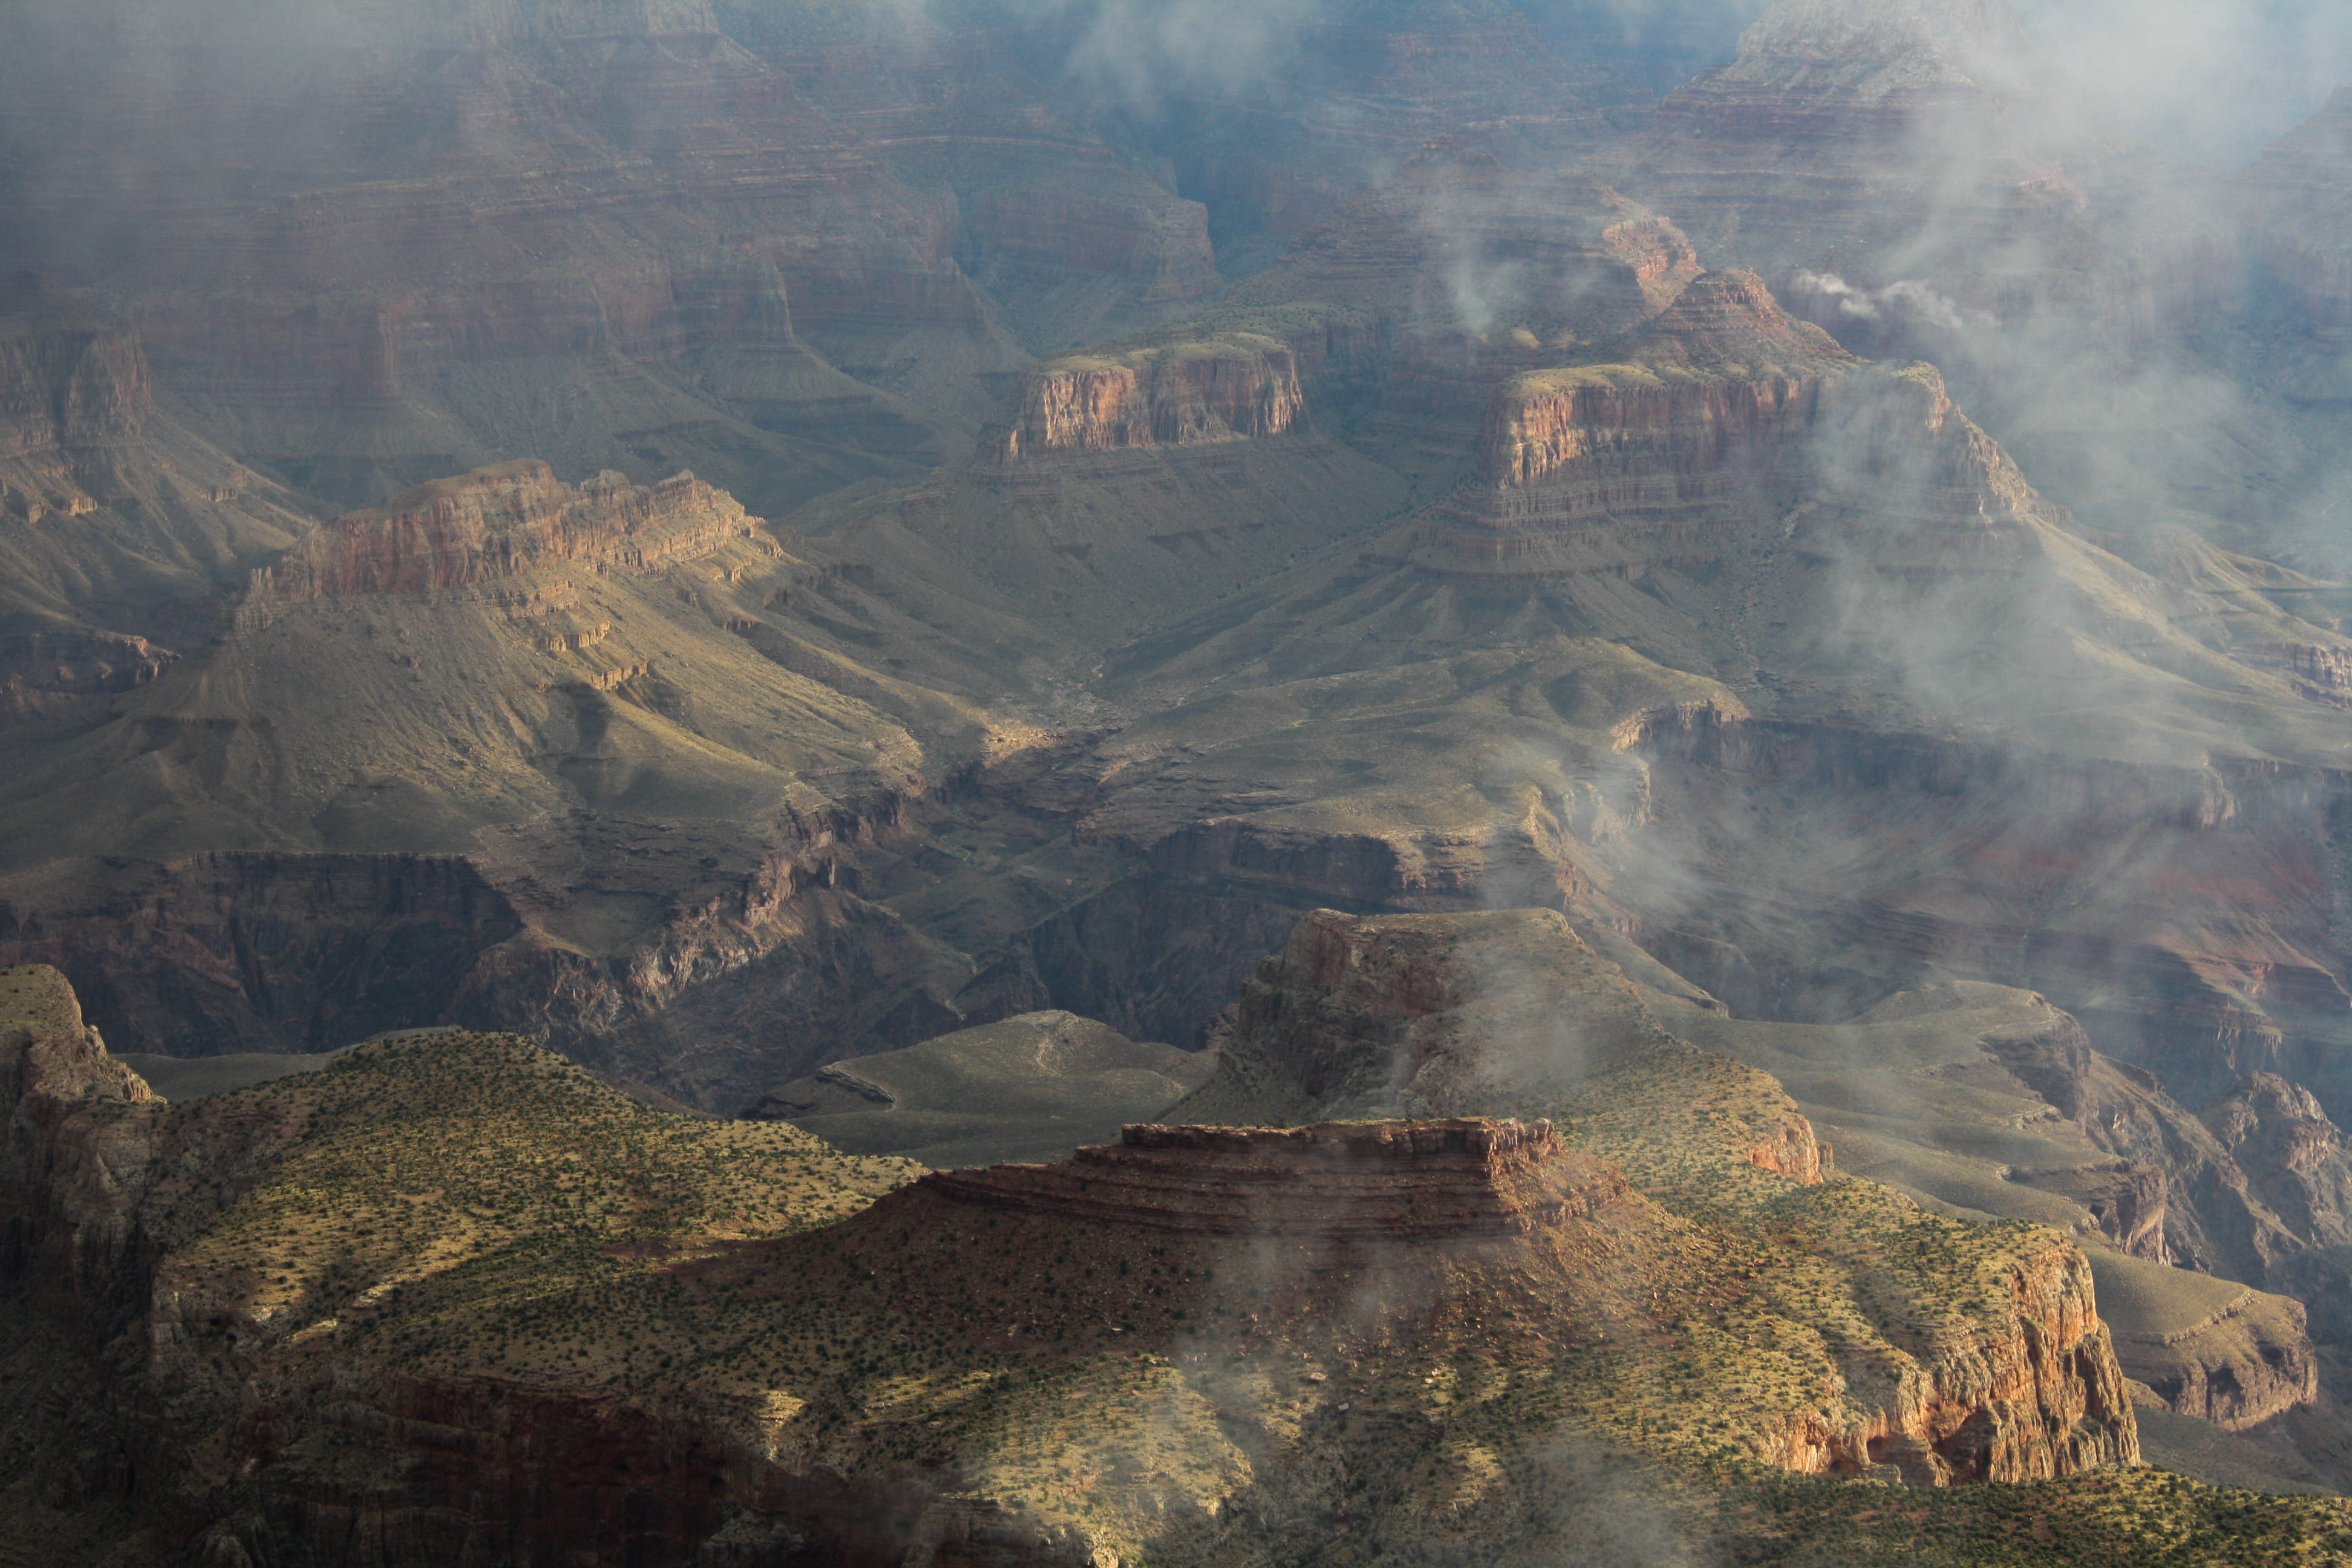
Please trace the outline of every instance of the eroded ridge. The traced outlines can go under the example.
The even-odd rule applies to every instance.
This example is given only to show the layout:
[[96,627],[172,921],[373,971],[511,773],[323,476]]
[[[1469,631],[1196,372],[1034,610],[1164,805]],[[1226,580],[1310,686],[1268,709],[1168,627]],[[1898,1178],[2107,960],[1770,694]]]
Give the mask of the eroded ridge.
[[1102,1220],[1172,1232],[1367,1237],[1491,1237],[1518,1234],[1586,1216],[1626,1195],[1626,1182],[1617,1166],[1574,1152],[1560,1142],[1550,1121],[1475,1119],[1328,1123],[1297,1128],[1129,1125],[1118,1143],[1082,1148],[1071,1160],[1054,1165],[1021,1164],[930,1173],[920,1184],[955,1201],[989,1208]]

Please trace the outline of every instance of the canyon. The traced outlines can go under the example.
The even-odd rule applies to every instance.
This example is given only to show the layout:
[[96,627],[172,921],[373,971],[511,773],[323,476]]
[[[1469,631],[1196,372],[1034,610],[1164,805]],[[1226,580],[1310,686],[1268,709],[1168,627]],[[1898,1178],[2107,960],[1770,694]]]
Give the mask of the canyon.
[[[1140,1124],[1066,1163],[944,1172],[841,1154],[794,1129],[651,1110],[514,1036],[408,1030],[362,1044],[318,1070],[173,1106],[111,1058],[54,970],[5,972],[10,1275],[64,1353],[105,1352],[121,1396],[113,1444],[170,1499],[122,1548],[391,1563],[487,1525],[523,1554],[627,1547],[649,1562],[690,1561],[698,1550],[992,1552],[1006,1563],[1082,1563],[1101,1552],[1213,1562],[1256,1546],[1274,1502],[1406,1544],[1479,1542],[1520,1526],[1524,1498],[1435,1510],[1475,1442],[1520,1444],[1539,1467],[1561,1420],[1669,1465],[1708,1449],[1717,1425],[1766,1465],[1937,1485],[2039,1478],[2057,1487],[2136,1452],[2130,1410],[2080,1253],[2051,1232],[1944,1222],[1868,1184],[1813,1184],[1765,1170],[1702,1121],[1618,1165],[1543,1120],[1374,1121],[1285,1130]],[[1748,1349],[1751,1394],[1661,1373],[1704,1342],[1695,1313]],[[1411,931],[1444,950],[1428,978],[1474,992],[1472,928],[1423,921]],[[1345,1469],[1434,1467],[1391,1503],[1360,1498],[1328,1472],[1334,1454]],[[1110,1463],[1119,1479],[1079,1491],[1036,1488],[1031,1470]],[[1689,1163],[1745,1178],[1688,1213]],[[1080,1421],[1092,1458],[1037,1439],[1053,1411]],[[1790,1312],[1837,1317],[1840,1349],[1790,1331]],[[563,1503],[518,1515],[495,1500],[521,1485]],[[1138,1400],[1159,1414],[1126,1437],[1104,1415]],[[1822,1194],[1795,1229],[1764,1215],[1807,1191]],[[1946,1248],[1958,1247],[1979,1288],[1951,1291]],[[1329,951],[1328,921],[1293,946]],[[304,1196],[334,1188],[331,1217]]]
[[[128,1473],[205,1476],[193,1512],[106,1481],[41,1528],[164,1531],[208,1563],[396,1561],[482,1530],[484,1562],[549,1560],[626,1535],[645,1561],[1278,1562],[1287,1518],[1402,1563],[1592,1525],[1613,1466],[1660,1466],[1679,1543],[1875,1528],[1827,1479],[2043,1485],[2061,1513],[2113,1487],[2149,1508],[2140,1457],[2205,1478],[2352,1491],[2339,1363],[2352,1335],[2352,970],[2345,841],[2352,656],[2340,521],[2346,95],[2235,173],[2179,164],[2079,113],[2063,57],[2002,0],[1668,8],[1639,24],[1566,3],[1274,6],[1220,62],[1126,8],[480,0],[327,21],[256,0],[200,28],[172,8],[119,0],[0,18],[0,963],[45,1019],[16,1049],[7,1307],[134,1411],[55,1428]],[[429,1097],[479,1077],[523,1122],[537,1088],[676,1139],[703,1207],[591,1246],[562,1199],[437,1207],[434,1285],[303,1275],[258,1239],[302,1169],[320,1083]],[[111,1053],[213,1067],[221,1091],[165,1107]],[[546,1224],[580,1244],[542,1290],[527,1259]],[[725,1173],[740,1156],[792,1194],[754,1212]],[[608,1308],[667,1324],[636,1350],[589,1325]],[[530,1330],[483,1340],[458,1320],[493,1299]],[[274,1087],[242,1077],[261,1056],[322,1063]]]

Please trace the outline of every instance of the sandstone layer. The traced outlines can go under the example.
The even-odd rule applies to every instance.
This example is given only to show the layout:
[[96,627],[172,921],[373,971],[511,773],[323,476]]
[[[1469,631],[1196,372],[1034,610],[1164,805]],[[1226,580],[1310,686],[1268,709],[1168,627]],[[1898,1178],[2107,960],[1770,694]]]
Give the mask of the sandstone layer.
[[1118,1144],[1081,1149],[1066,1165],[935,1173],[922,1179],[955,1201],[987,1209],[1067,1216],[1150,1230],[1230,1236],[1302,1236],[1338,1238],[1431,1238],[1517,1234],[1581,1217],[1625,1194],[1622,1176],[1602,1164],[1570,1154],[1549,1123],[1459,1120],[1406,1124],[1339,1123],[1288,1129],[1129,1126]]
[[752,538],[761,521],[748,516],[735,500],[682,472],[656,487],[633,487],[617,472],[598,473],[576,489],[562,484],[546,463],[526,459],[417,488],[394,497],[380,509],[348,514],[306,536],[286,558],[258,576],[242,611],[247,618],[264,619],[276,605],[365,595],[442,593],[579,562],[587,570],[657,576],[667,566],[713,553],[726,543]]

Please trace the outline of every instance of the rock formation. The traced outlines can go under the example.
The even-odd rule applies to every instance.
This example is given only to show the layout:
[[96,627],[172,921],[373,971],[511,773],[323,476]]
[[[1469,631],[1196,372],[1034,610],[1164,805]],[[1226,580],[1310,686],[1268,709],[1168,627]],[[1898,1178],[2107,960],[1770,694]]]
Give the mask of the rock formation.
[[[364,503],[435,475],[534,450],[577,470],[698,466],[768,507],[862,477],[919,473],[934,431],[968,428],[991,403],[974,374],[1016,370],[1027,356],[1002,324],[1007,308],[1041,331],[1099,338],[1164,316],[1216,289],[1204,216],[1054,110],[1003,39],[969,28],[996,102],[942,105],[922,90],[940,55],[920,47],[824,58],[826,75],[861,78],[867,115],[832,115],[794,90],[807,58],[786,42],[769,58],[737,41],[708,5],[667,11],[467,4],[347,31],[223,16],[209,32],[163,23],[127,31],[98,73],[140,111],[95,121],[41,75],[10,82],[11,143],[24,150],[6,264],[67,267],[136,307],[163,374],[258,459],[278,462],[346,504]],[[278,112],[339,131],[319,138],[274,136],[265,114],[211,106],[247,100],[261,79]],[[168,171],[230,165],[247,171],[235,197]],[[37,58],[50,16],[36,9],[19,58]]]
[[[1527,1530],[1563,1445],[1622,1444],[1663,1477],[1733,1443],[1765,1463],[1924,1483],[2069,1477],[2134,1455],[2131,1421],[2078,1257],[2055,1236],[1954,1226],[1847,1184],[1781,1208],[1775,1241],[1671,1214],[1547,1125],[1479,1120],[1267,1130],[1144,1126],[1066,1164],[937,1173],[873,1202],[910,1173],[898,1163],[846,1160],[794,1131],[677,1116],[641,1107],[518,1038],[431,1031],[364,1043],[329,1068],[174,1108],[108,1060],[53,972],[0,975],[11,1027],[8,1269],[69,1255],[88,1289],[44,1301],[61,1342],[100,1347],[121,1415],[111,1441],[173,1489],[158,1510],[103,1478],[83,1483],[176,1550],[252,1555],[323,1549],[354,1566],[402,1562],[458,1530],[496,1529],[493,1563],[621,1546],[656,1565],[741,1546],[841,1552],[975,1550],[1040,1567],[1154,1552],[1188,1564],[1266,1546],[1262,1505],[1395,1543],[1495,1542]],[[1471,1436],[1533,1470],[1457,1519],[1434,1507]],[[1427,1466],[1391,1505],[1318,1474]],[[1738,1342],[1739,1380],[1657,1374]],[[1112,1468],[1111,1456],[1139,1441],[1146,1465]],[[1094,1486],[1060,1484],[1073,1462],[1099,1472]],[[45,1431],[54,1410],[10,1411]]]
[[1349,1122],[1287,1129],[1129,1126],[1117,1144],[1082,1149],[1064,1166],[1015,1165],[928,1174],[922,1181],[954,1201],[993,1211],[1069,1216],[1102,1225],[1187,1234],[1323,1237],[1360,1242],[1523,1235],[1587,1216],[1626,1194],[1622,1175],[1601,1163],[1575,1156],[1560,1143],[1550,1124],[1472,1119],[1408,1123]]
[[1050,362],[1024,377],[1021,406],[1003,449],[1008,462],[1033,454],[1139,447],[1280,436],[1297,424],[1305,406],[1297,362],[1286,343],[1253,335],[1175,345],[1129,356],[1066,358]]
[[1701,269],[1691,242],[1669,220],[1591,179],[1507,167],[1491,155],[1440,146],[1419,153],[1401,169],[1298,237],[1279,263],[1240,285],[1237,295],[1265,307],[1315,300],[1373,311],[1389,323],[1389,351],[1361,420],[1402,470],[1420,482],[1452,482],[1496,384],[1517,373],[1549,363],[1561,350],[1622,333],[1665,308]]
[[293,499],[155,409],[151,370],[140,338],[122,320],[37,276],[0,286],[0,552],[8,580],[0,598],[0,726],[72,727],[104,717],[115,698],[152,684],[205,636],[236,576],[310,525]]
[[620,473],[598,473],[575,489],[558,481],[543,461],[524,460],[423,486],[398,495],[382,508],[346,515],[306,536],[284,560],[257,576],[243,613],[249,619],[263,619],[278,605],[352,595],[441,593],[577,563],[588,570],[656,576],[671,563],[692,561],[753,536],[762,521],[748,516],[735,499],[682,472],[655,487],[633,487]]

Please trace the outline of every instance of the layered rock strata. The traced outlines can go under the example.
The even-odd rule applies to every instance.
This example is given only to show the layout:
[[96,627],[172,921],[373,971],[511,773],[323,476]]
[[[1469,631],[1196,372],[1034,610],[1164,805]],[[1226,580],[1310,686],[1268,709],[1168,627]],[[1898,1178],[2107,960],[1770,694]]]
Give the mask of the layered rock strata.
[[649,574],[751,536],[761,525],[731,497],[683,472],[654,487],[634,487],[620,473],[600,472],[575,489],[560,483],[546,462],[523,459],[414,489],[374,510],[348,514],[308,535],[286,559],[256,577],[247,612],[320,599],[369,595],[440,593],[575,562],[593,563],[595,568]]
[[[152,374],[138,338],[119,322],[49,323],[21,318],[0,321],[0,465],[118,445],[137,438],[152,411]],[[0,295],[0,310],[11,302]]]
[[[650,1112],[516,1037],[432,1033],[368,1042],[321,1071],[174,1108],[147,1099],[86,1031],[55,974],[0,974],[0,1009],[47,1049],[11,1058],[10,1264],[90,1283],[48,1305],[90,1347],[128,1327],[107,1358],[124,1447],[173,1500],[143,1515],[174,1546],[223,1557],[325,1551],[357,1568],[406,1562],[467,1530],[492,1563],[624,1548],[656,1568],[740,1548],[875,1557],[963,1552],[1024,1568],[1176,1552],[1201,1563],[1255,1542],[1260,1504],[1398,1541],[1521,1539],[1559,1445],[1596,1439],[1675,1465],[1718,1461],[1724,1445],[1802,1472],[1937,1482],[2064,1477],[2137,1456],[2132,1426],[2077,1256],[2057,1237],[1937,1220],[1854,1183],[1807,1189],[1751,1170],[1776,1195],[1769,1228],[1743,1230],[1733,1180],[1704,1216],[1676,1215],[1547,1125],[1473,1118],[1273,1130],[1147,1125],[1069,1163],[938,1174],[874,1200],[911,1174],[897,1163],[846,1160],[795,1131]],[[1436,1503],[1470,1441],[1532,1472],[1450,1525]],[[1343,1478],[1380,1466],[1433,1472],[1392,1504],[1368,1504]],[[1107,1467],[1151,1410],[1152,1473]],[[1683,1374],[1729,1345],[1739,1359],[1706,1377]]]
[[1389,348],[1374,395],[1362,399],[1361,425],[1417,482],[1451,482],[1498,382],[1558,360],[1562,351],[1622,334],[1666,308],[1701,270],[1695,247],[1672,222],[1596,181],[1507,169],[1493,157],[1431,149],[1299,237],[1278,265],[1238,286],[1237,297],[1266,306],[1318,300],[1376,311],[1391,323]]
[[1691,1076],[1692,1112],[1711,1122],[1724,1155],[1805,1184],[1824,1180],[1826,1155],[1806,1121],[1772,1080],[1688,1049],[1665,1033],[1619,970],[1593,952],[1556,911],[1360,917],[1320,910],[1303,918],[1280,952],[1267,957],[1244,987],[1213,1077],[1171,1114],[1245,1121],[1270,1113],[1302,1121],[1339,1115],[1391,1114],[1398,1108],[1447,1116],[1549,1113],[1619,1073],[1647,1082],[1671,1076],[1677,1061]]
[[2025,531],[2009,514],[2046,510],[2000,447],[1958,412],[1933,368],[1874,366],[1852,358],[1821,328],[1790,318],[1755,273],[1736,269],[1702,278],[1651,324],[1597,352],[1622,358],[1523,373],[1503,384],[1489,403],[1476,477],[1415,521],[1402,557],[1423,570],[1507,576],[1634,575],[1654,567],[1701,567],[1738,548],[1760,507],[1799,507],[1851,521],[1841,547],[1892,574],[1978,572],[2014,563]]
[[251,565],[310,526],[294,500],[156,410],[150,366],[139,334],[89,300],[31,276],[0,287],[0,725],[64,730],[103,719],[116,698],[151,684],[212,633],[219,607]]
[[1113,450],[1279,436],[1289,431],[1304,414],[1297,360],[1285,342],[1254,334],[1115,358],[1090,356],[1053,360],[1024,378],[1021,408],[1001,450],[1005,462],[1061,452]]
[[1415,1123],[1335,1123],[1288,1130],[1143,1125],[1128,1127],[1118,1144],[1080,1149],[1073,1160],[1058,1167],[1014,1165],[929,1174],[922,1181],[961,1204],[1166,1231],[1226,1236],[1307,1236],[1356,1240],[1511,1235],[1587,1216],[1627,1193],[1622,1173],[1566,1150],[1549,1123],[1457,1119]]
[[[2080,116],[2056,63],[2037,60],[2008,0],[1928,0],[1890,6],[1853,0],[1782,0],[1742,36],[1737,58],[1669,93],[1652,123],[1596,162],[1599,175],[1674,216],[1713,256],[1753,266],[1852,345],[1885,358],[1930,354],[1972,372],[1972,403],[2031,404],[2012,380],[2056,356],[2114,366],[2159,344],[2191,339],[2236,291],[2239,242],[2207,177],[2161,163]],[[2123,441],[2130,433],[2101,428],[2097,439]]]

